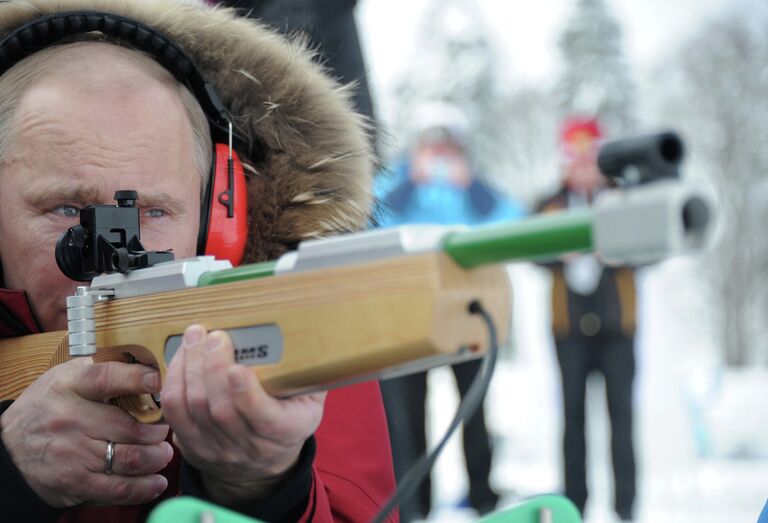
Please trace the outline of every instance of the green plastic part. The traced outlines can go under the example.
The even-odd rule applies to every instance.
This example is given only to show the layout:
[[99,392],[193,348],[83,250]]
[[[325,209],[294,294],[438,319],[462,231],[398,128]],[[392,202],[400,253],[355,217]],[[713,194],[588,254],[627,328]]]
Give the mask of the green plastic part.
[[277,261],[270,261],[261,263],[251,264],[224,270],[207,272],[202,274],[198,281],[198,287],[208,286],[236,282],[271,276],[274,276]]
[[[540,495],[521,502],[516,505],[483,517],[477,523],[581,523],[581,518],[578,510],[571,501],[561,495]],[[154,509],[148,518],[147,523],[204,523],[208,522],[223,523],[264,523],[259,520],[251,518],[222,507],[191,497],[177,497],[163,502]]]
[[259,520],[251,518],[222,507],[191,497],[177,497],[160,503],[150,514],[147,523],[204,523],[208,522],[223,523],[264,523]]
[[518,260],[541,261],[555,258],[565,253],[590,251],[593,247],[592,240],[592,227],[593,215],[590,210],[546,214],[519,221],[494,224],[449,233],[444,240],[443,249],[457,263],[466,269],[488,264],[508,262]]
[[581,523],[582,519],[577,508],[569,499],[559,495],[550,494],[537,496],[521,502],[514,506],[499,511],[482,518],[478,523]]

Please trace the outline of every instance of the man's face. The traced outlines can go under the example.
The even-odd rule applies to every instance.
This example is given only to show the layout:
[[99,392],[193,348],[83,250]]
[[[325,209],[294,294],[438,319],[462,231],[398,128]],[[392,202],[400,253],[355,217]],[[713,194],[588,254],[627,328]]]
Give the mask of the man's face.
[[449,140],[443,140],[432,142],[421,142],[412,154],[411,178],[416,183],[447,183],[463,190],[471,184],[471,170],[465,154],[461,147]]
[[605,183],[605,179],[600,172],[597,163],[598,140],[595,136],[587,132],[582,132],[574,135],[566,145],[565,181],[570,191],[587,196],[591,195]]
[[570,191],[587,196],[591,195],[605,184],[605,179],[599,170],[595,158],[586,156],[571,161],[566,167],[566,182]]
[[[0,252],[6,288],[25,289],[41,327],[45,330],[66,329],[66,296],[71,295],[78,284],[65,277],[58,268],[54,258],[55,244],[62,233],[79,222],[77,210],[88,204],[113,204],[115,190],[138,190],[143,245],[150,250],[172,249],[177,259],[194,255],[199,221],[200,193],[200,176],[193,163],[191,126],[177,94],[157,81],[115,82],[114,87],[100,90],[85,88],[90,80],[57,75],[33,87],[23,97],[16,116],[16,140],[0,171]],[[109,84],[109,76],[121,66],[106,58],[97,81]],[[117,76],[126,76],[124,67]]]

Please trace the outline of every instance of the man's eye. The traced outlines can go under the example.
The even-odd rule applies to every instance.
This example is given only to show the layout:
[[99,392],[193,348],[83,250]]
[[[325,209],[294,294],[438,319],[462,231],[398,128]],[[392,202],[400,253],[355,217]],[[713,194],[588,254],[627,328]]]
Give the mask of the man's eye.
[[66,205],[62,206],[53,209],[53,213],[61,216],[70,218],[73,217],[78,217],[80,210],[77,206]]
[[154,209],[149,209],[145,210],[142,214],[142,216],[152,218],[161,218],[166,216],[167,212],[163,209],[153,208]]

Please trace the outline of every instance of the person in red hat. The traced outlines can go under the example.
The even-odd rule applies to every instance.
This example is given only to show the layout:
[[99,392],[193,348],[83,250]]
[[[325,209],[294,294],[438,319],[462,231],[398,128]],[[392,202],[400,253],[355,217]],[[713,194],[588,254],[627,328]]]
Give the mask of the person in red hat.
[[[545,265],[552,271],[552,328],[562,380],[564,415],[564,429],[563,440],[565,493],[583,513],[587,499],[585,421],[585,394],[587,377],[595,370],[604,376],[612,434],[611,446],[615,486],[615,510],[622,520],[631,520],[633,516],[636,471],[632,433],[633,417],[632,406],[633,382],[635,371],[634,345],[636,296],[633,269],[629,267],[606,267],[594,254],[579,254]],[[601,175],[597,165],[597,151],[603,135],[598,121],[594,118],[574,117],[565,121],[561,131],[561,145],[563,180],[560,188],[537,206],[540,213],[590,206],[597,194],[607,186],[607,179]]]

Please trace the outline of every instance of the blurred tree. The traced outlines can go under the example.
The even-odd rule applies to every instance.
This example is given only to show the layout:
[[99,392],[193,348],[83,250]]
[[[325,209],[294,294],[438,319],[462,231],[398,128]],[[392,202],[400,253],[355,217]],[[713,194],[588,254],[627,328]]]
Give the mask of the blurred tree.
[[719,329],[724,360],[728,365],[768,364],[768,236],[765,231],[768,220],[768,31],[768,4],[759,0],[741,3],[741,9],[707,24],[682,47],[657,74],[667,80],[666,100],[661,105],[661,113],[684,132],[696,171],[701,171],[713,183],[721,205],[722,224],[716,247],[706,257],[704,271],[711,284],[711,301],[712,317]]
[[540,198],[542,194],[554,191],[560,182],[558,148],[557,106],[548,90],[537,86],[518,89],[511,93],[499,104],[495,113],[504,124],[498,131],[504,140],[502,161],[505,168],[500,171],[499,181],[519,198],[531,204]]
[[397,84],[395,93],[397,112],[394,116],[394,130],[390,134],[389,153],[399,154],[405,144],[411,143],[415,131],[420,125],[412,119],[415,109],[427,101],[441,101],[460,107],[469,121],[469,137],[467,147],[479,172],[485,173],[485,181],[503,192],[508,192],[508,188],[501,186],[497,174],[503,167],[505,142],[502,130],[508,120],[497,111],[505,95],[500,88],[498,63],[488,27],[473,0],[433,0],[427,7],[417,32],[415,51]]
[[558,40],[563,60],[562,72],[555,89],[555,95],[562,117],[578,114],[595,116],[599,119],[608,139],[634,132],[635,117],[634,113],[636,89],[624,56],[621,27],[606,6],[603,0],[578,0],[575,10]]

